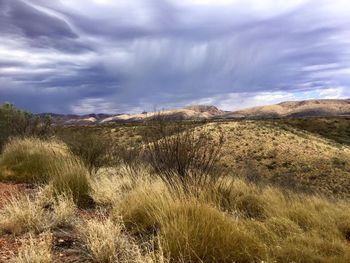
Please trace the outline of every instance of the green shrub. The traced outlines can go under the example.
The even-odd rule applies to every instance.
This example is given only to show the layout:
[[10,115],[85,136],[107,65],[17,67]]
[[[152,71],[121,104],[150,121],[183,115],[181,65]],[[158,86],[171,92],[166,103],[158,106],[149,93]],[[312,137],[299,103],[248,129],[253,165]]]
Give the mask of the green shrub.
[[111,154],[113,150],[114,144],[111,138],[107,136],[102,134],[98,134],[95,132],[87,130],[82,130],[78,132],[66,133],[61,134],[60,138],[67,144],[71,152],[82,160],[88,169],[90,174],[95,173],[102,167],[111,164]]
[[11,104],[7,103],[0,105],[0,151],[3,146],[6,142],[8,138],[15,136],[29,136],[46,137],[52,133],[51,126],[51,118],[48,116],[36,116],[31,113],[18,109]]

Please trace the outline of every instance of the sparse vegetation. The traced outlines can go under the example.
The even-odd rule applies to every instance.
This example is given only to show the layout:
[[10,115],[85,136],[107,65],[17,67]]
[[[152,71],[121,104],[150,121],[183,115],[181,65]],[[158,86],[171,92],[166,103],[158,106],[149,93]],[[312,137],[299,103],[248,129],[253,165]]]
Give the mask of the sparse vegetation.
[[52,237],[52,233],[44,233],[35,239],[31,234],[29,238],[20,250],[18,254],[10,263],[48,263],[52,262],[52,254],[51,249]]
[[6,206],[1,209],[0,214],[0,232],[4,233],[13,234],[19,234],[27,232],[39,233],[46,229],[47,227],[46,219],[44,215],[45,212],[43,207],[34,202],[29,196],[25,195],[24,196],[14,197],[10,199]]
[[55,228],[68,228],[74,225],[75,220],[77,207],[76,206],[73,199],[70,195],[65,194],[63,195],[55,196],[53,199],[53,204],[52,227]]
[[[13,258],[13,262],[62,262],[75,250],[74,260],[101,262],[266,262],[293,262],[344,263],[350,261],[350,207],[347,201],[337,197],[346,197],[350,162],[350,151],[347,145],[339,145],[329,140],[298,129],[275,126],[274,122],[209,123],[202,126],[189,123],[146,124],[140,127],[122,127],[118,131],[103,126],[97,133],[111,140],[108,147],[114,151],[107,157],[112,161],[101,163],[89,174],[87,164],[71,151],[65,143],[51,140],[13,138],[6,145],[0,158],[0,181],[5,182],[28,183],[34,186],[27,193],[9,198],[0,204],[0,234],[5,240],[13,235],[22,242]],[[307,193],[299,192],[301,183],[313,190]],[[127,137],[112,137],[121,132]],[[95,206],[83,207],[88,204],[93,200]],[[287,185],[281,187],[282,179]],[[150,135],[145,130],[155,132]],[[317,190],[323,194],[312,193]]]
[[80,231],[82,238],[86,245],[87,251],[94,262],[108,263],[117,262],[137,262],[137,258],[140,258],[141,256],[137,246],[133,244],[129,238],[122,232],[123,228],[120,224],[112,222],[110,219],[106,218],[101,220],[92,219],[85,222],[80,226]]
[[74,223],[74,218],[76,214],[76,207],[71,196],[67,195],[54,195],[51,187],[44,188],[36,193],[32,197],[27,194],[17,196],[13,196],[0,211],[0,233],[12,234],[16,235],[29,232],[32,233],[37,234],[49,229],[64,228],[71,227]]
[[275,122],[275,125],[285,125],[288,127],[294,127],[299,129],[304,130],[323,136],[332,140],[338,143],[343,144],[350,145],[350,117],[330,117],[328,118],[297,118],[283,119]]

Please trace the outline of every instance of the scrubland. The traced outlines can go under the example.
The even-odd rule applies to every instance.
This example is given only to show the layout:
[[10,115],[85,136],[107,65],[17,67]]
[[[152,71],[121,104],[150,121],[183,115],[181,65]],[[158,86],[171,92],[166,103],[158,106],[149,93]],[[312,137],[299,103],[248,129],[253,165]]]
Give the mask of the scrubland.
[[[271,122],[243,122],[213,123],[183,127],[169,133],[158,132],[154,137],[145,132],[146,126],[130,126],[89,128],[85,127],[75,128],[81,132],[82,138],[88,138],[87,147],[78,139],[71,141],[60,135],[50,139],[24,138],[10,139],[4,147],[0,159],[0,181],[7,183],[25,183],[28,189],[21,194],[11,195],[0,209],[0,240],[13,239],[20,242],[3,262],[238,262],[350,262],[350,210],[348,186],[350,181],[350,148],[321,136],[294,128],[276,125]],[[87,131],[98,135],[82,136]]]

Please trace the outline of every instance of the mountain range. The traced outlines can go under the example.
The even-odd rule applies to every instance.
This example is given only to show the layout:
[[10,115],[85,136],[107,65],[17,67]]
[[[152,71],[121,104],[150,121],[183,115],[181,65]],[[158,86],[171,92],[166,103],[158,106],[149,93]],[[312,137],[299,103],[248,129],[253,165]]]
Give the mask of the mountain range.
[[142,122],[153,118],[159,114],[170,120],[194,120],[217,119],[260,119],[298,117],[314,117],[337,116],[350,116],[350,99],[323,99],[321,100],[285,101],[278,104],[255,107],[245,109],[236,111],[223,111],[214,106],[208,105],[194,105],[178,109],[171,109],[158,112],[145,112],[137,114],[95,114],[95,113],[84,115],[42,113],[51,116],[55,124],[61,124],[72,125],[77,124],[81,125],[115,123],[121,123]]

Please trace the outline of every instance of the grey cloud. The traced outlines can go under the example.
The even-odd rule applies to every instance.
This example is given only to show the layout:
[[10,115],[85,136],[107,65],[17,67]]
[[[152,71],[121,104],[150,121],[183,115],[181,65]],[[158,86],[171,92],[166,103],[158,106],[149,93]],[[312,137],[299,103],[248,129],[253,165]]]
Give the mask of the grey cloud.
[[[162,107],[183,105],[196,101],[213,101],[219,104],[230,94],[253,97],[260,92],[277,92],[300,93],[332,87],[349,87],[350,51],[348,39],[350,19],[335,11],[326,12],[331,0],[311,0],[286,10],[270,10],[258,12],[242,1],[237,5],[222,6],[217,4],[196,6],[169,0],[117,1],[110,1],[110,5],[98,5],[90,1],[48,1],[38,0],[18,1],[0,0],[0,31],[9,39],[19,39],[16,48],[7,43],[2,47],[15,54],[25,51],[27,58],[16,56],[10,59],[2,58],[0,62],[0,85],[0,101],[9,100],[32,111],[58,111],[67,112],[91,109],[98,109],[127,111],[157,105]],[[340,0],[345,9],[350,10],[350,6]],[[81,8],[75,8],[75,3],[81,3]],[[323,65],[337,65],[330,67]]]
[[23,1],[17,0],[2,0],[0,7],[2,11],[0,13],[2,22],[0,27],[2,31],[8,32],[12,29],[18,30],[14,33],[21,33],[30,38],[41,37],[72,38],[76,38],[77,36],[71,29],[68,24],[64,21],[52,15],[43,12],[30,5]]
[[24,2],[20,1],[8,1],[9,6],[9,10],[6,15],[12,20],[13,25],[17,27],[22,30],[25,35],[30,38],[45,36],[47,37],[62,38],[77,38],[78,36],[74,33],[66,22],[55,17],[51,15],[41,12],[28,4]]
[[65,20],[53,14],[37,8],[36,6],[21,0],[2,0],[0,7],[1,7],[0,16],[0,31],[9,38],[19,38],[17,37],[25,38],[30,45],[37,48],[46,48],[50,47],[68,52],[83,52],[87,50],[91,50],[92,48],[86,45],[79,40],[79,37]]

